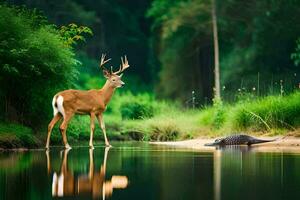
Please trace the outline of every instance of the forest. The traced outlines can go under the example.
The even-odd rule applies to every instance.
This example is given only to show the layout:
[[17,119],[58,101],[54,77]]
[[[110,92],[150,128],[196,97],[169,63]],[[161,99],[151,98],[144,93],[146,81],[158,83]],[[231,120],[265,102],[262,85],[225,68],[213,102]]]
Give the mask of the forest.
[[[44,147],[47,131],[47,126],[53,116],[51,102],[53,97],[57,92],[68,89],[100,89],[106,81],[99,67],[101,54],[106,54],[115,70],[121,62],[120,57],[126,55],[131,66],[124,73],[123,80],[126,84],[124,88],[117,89],[104,114],[108,137],[112,140],[166,141],[219,136],[241,131],[256,135],[272,135],[299,134],[300,118],[300,2],[296,0],[244,0],[150,0],[136,1],[114,0],[62,0],[41,1],[37,0],[7,0],[0,3],[0,148],[35,147]],[[67,136],[71,143],[88,143],[90,120],[88,116],[75,116],[70,123]],[[51,138],[51,144],[61,145],[61,136],[57,126]],[[96,126],[95,139],[101,144],[103,137],[100,127]]]

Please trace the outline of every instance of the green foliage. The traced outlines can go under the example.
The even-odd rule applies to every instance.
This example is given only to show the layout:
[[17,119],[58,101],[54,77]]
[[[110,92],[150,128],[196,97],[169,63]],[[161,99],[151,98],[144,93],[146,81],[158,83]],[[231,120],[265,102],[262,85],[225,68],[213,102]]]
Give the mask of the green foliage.
[[298,92],[287,96],[270,96],[263,98],[258,99],[251,101],[240,101],[234,105],[223,105],[222,108],[215,106],[201,111],[200,116],[200,124],[203,126],[207,126],[213,128],[219,128],[221,132],[243,131],[247,130],[256,131],[267,131],[283,129],[289,130],[293,130],[300,125],[300,101],[299,103],[300,93]]
[[[211,78],[201,80],[199,72],[200,70],[198,57],[201,50],[201,45],[199,41],[205,40],[209,35],[211,29],[207,27],[210,20],[210,1],[205,0],[199,1],[185,1],[187,0],[172,1],[154,0],[147,14],[154,20],[152,29],[154,35],[152,40],[154,49],[157,53],[158,62],[161,66],[161,70],[159,76],[159,82],[156,86],[158,94],[162,97],[166,97],[183,101],[188,101],[188,95],[194,90],[197,92],[202,90],[202,85],[206,85],[210,87]],[[203,99],[205,97],[211,100],[211,89],[200,94]],[[208,63],[211,58],[209,53],[204,59],[203,63]],[[211,66],[202,66],[208,69]],[[204,69],[203,73],[208,73]]]
[[135,102],[126,102],[121,105],[121,114],[123,119],[141,119],[148,118],[153,116],[153,106],[149,103],[144,102],[140,102],[137,100],[133,101]]
[[[290,58],[293,51],[295,39],[300,36],[300,26],[297,20],[300,16],[300,7],[298,1],[272,1],[272,5],[269,1],[249,2],[238,0],[221,0],[216,2],[218,34],[219,38],[221,82],[227,89],[222,93],[226,100],[235,100],[234,95],[239,88],[254,88],[259,89],[258,95],[278,94],[279,80],[284,80],[285,90],[288,94],[293,91],[297,82],[300,69],[295,68]],[[203,0],[193,1],[182,0],[174,1],[154,0],[147,14],[154,22],[152,28],[152,44],[153,50],[158,60],[154,65],[160,64],[159,84],[155,86],[160,96],[179,99],[186,101],[189,93],[194,90],[200,96],[199,100],[203,103],[212,96],[213,80],[213,50],[211,15],[211,1]],[[292,55],[293,63],[298,64],[298,55],[297,50]],[[260,78],[256,77],[260,72]]]
[[77,44],[78,41],[86,41],[84,35],[85,34],[93,35],[92,30],[89,28],[85,26],[79,26],[73,23],[72,24],[68,24],[70,25],[60,27],[60,28],[59,32],[64,41],[65,45],[69,46],[70,47],[73,45]]
[[294,62],[295,65],[298,66],[300,65],[300,38],[298,38],[296,42],[296,45],[295,52],[291,54],[291,58]]
[[39,142],[37,138],[34,136],[33,131],[29,128],[21,125],[9,123],[0,123],[0,148],[13,148],[28,147],[33,148],[39,146]]
[[257,100],[257,101],[240,104],[232,111],[232,119],[233,127],[245,129],[246,128],[251,128],[257,130],[268,130],[268,127],[274,128],[280,128],[293,129],[293,127],[299,126],[300,110],[300,102],[299,104],[300,92],[285,97],[277,96],[272,96]]
[[[232,1],[219,1],[219,15],[220,45],[224,48],[220,48],[222,80],[228,91],[236,92],[240,88],[256,88],[259,95],[278,94],[280,89],[279,82],[283,80],[286,93],[293,92],[298,79],[295,74],[299,74],[299,68],[295,68],[290,58],[291,52],[294,52],[294,47],[295,39],[300,35],[299,31],[300,27],[296,19],[300,17],[299,12],[300,8],[298,2],[294,1],[282,2],[284,1],[273,1],[271,6],[268,1],[260,1],[257,3],[248,3],[238,0]],[[236,7],[241,8],[236,12]],[[281,13],[291,13],[289,14],[283,14]]]
[[77,71],[76,66],[78,62],[74,57],[74,54],[71,48],[65,46],[59,32],[52,25],[48,25],[45,19],[33,11],[17,7],[11,7],[1,4],[0,11],[0,89],[5,101],[1,101],[2,115],[8,119],[13,119],[16,121],[24,121],[25,123],[33,126],[49,120],[49,115],[52,114],[51,101],[54,94],[60,90],[68,88],[72,86],[77,77]]
[[162,1],[158,0],[157,1],[153,1],[151,7],[148,11],[146,15],[148,16],[146,17],[153,17],[154,19],[154,23],[153,27],[158,26],[166,20],[170,18],[170,14],[169,10],[176,5],[176,3],[180,2],[182,1],[177,1],[175,2],[171,0],[166,0]]
[[216,100],[218,101],[214,101],[214,105],[210,107],[206,107],[201,110],[200,113],[199,121],[202,126],[208,126],[215,130],[216,131],[222,128],[226,120],[227,116],[228,105],[224,105],[224,103],[220,100]]
[[225,120],[226,111],[226,107],[224,106],[222,102],[219,102],[214,104],[215,109],[212,117],[213,123],[213,127],[217,129],[221,128]]
[[164,141],[171,140],[188,139],[199,136],[204,133],[209,135],[209,131],[204,131],[203,127],[199,126],[198,117],[200,113],[196,111],[180,110],[170,105],[170,107],[162,110],[164,111],[160,113],[149,119],[143,120],[142,122],[138,122],[138,120],[132,121],[125,125],[124,130],[126,132],[135,131],[144,133],[144,140],[148,140],[157,141],[161,140]]

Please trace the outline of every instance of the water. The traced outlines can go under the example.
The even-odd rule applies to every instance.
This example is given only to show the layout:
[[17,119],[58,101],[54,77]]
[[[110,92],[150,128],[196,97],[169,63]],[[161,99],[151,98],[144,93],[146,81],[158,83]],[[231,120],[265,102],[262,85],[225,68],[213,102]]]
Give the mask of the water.
[[263,153],[243,148],[229,148],[205,152],[143,144],[115,144],[113,148],[107,149],[100,147],[90,150],[86,147],[74,148],[67,152],[58,147],[46,152],[44,150],[24,152],[6,152],[0,153],[0,199],[50,199],[54,198],[65,199],[141,199],[145,200],[164,199],[215,199],[300,199],[300,154],[295,153],[291,154],[281,153]]

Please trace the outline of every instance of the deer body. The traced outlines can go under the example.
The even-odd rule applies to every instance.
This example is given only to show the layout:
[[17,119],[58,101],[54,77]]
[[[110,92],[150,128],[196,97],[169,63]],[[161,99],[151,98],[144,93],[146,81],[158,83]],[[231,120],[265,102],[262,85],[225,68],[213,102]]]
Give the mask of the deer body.
[[[86,91],[78,90],[67,90],[60,92],[54,96],[54,106],[53,104],[55,114],[59,112],[60,112],[63,116],[65,112],[77,114],[90,114],[94,113],[96,115],[100,114],[104,112],[108,103],[112,96],[115,88],[105,87],[99,90],[90,90]],[[57,101],[60,97],[62,98],[61,102],[63,103],[63,107],[58,107],[59,102]]]
[[[49,144],[50,140],[51,132],[55,124],[63,117],[63,121],[60,126],[60,131],[62,135],[63,141],[66,149],[71,148],[67,141],[66,132],[68,124],[72,117],[76,114],[81,114],[90,115],[91,122],[90,123],[90,139],[89,146],[93,149],[93,136],[95,127],[94,122],[95,118],[97,118],[103,132],[106,146],[110,146],[106,134],[105,126],[103,118],[103,114],[116,88],[122,87],[125,83],[121,79],[121,75],[116,75],[125,69],[129,67],[128,62],[126,56],[124,62],[121,57],[122,64],[118,72],[113,73],[112,70],[110,73],[105,67],[103,70],[104,75],[107,79],[105,85],[99,90],[94,89],[86,91],[80,90],[73,90],[73,89],[62,91],[56,94],[53,99],[52,103],[54,114],[54,116],[48,126],[48,132],[46,144],[46,148],[49,148]],[[103,61],[106,56],[102,55],[100,67],[103,67],[104,64],[110,60]]]

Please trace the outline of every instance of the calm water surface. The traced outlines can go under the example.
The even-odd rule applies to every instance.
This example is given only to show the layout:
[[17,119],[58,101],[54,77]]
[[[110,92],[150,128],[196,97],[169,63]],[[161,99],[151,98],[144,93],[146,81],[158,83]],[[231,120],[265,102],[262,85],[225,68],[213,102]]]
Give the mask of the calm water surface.
[[146,200],[167,199],[215,199],[300,199],[300,154],[270,153],[263,153],[244,148],[229,148],[205,152],[143,144],[139,143],[129,144],[116,143],[113,148],[96,147],[93,151],[85,147],[74,148],[69,151],[62,151],[60,147],[52,148],[48,153],[43,150],[24,152],[6,152],[0,153],[0,199],[83,199],[141,199]]

